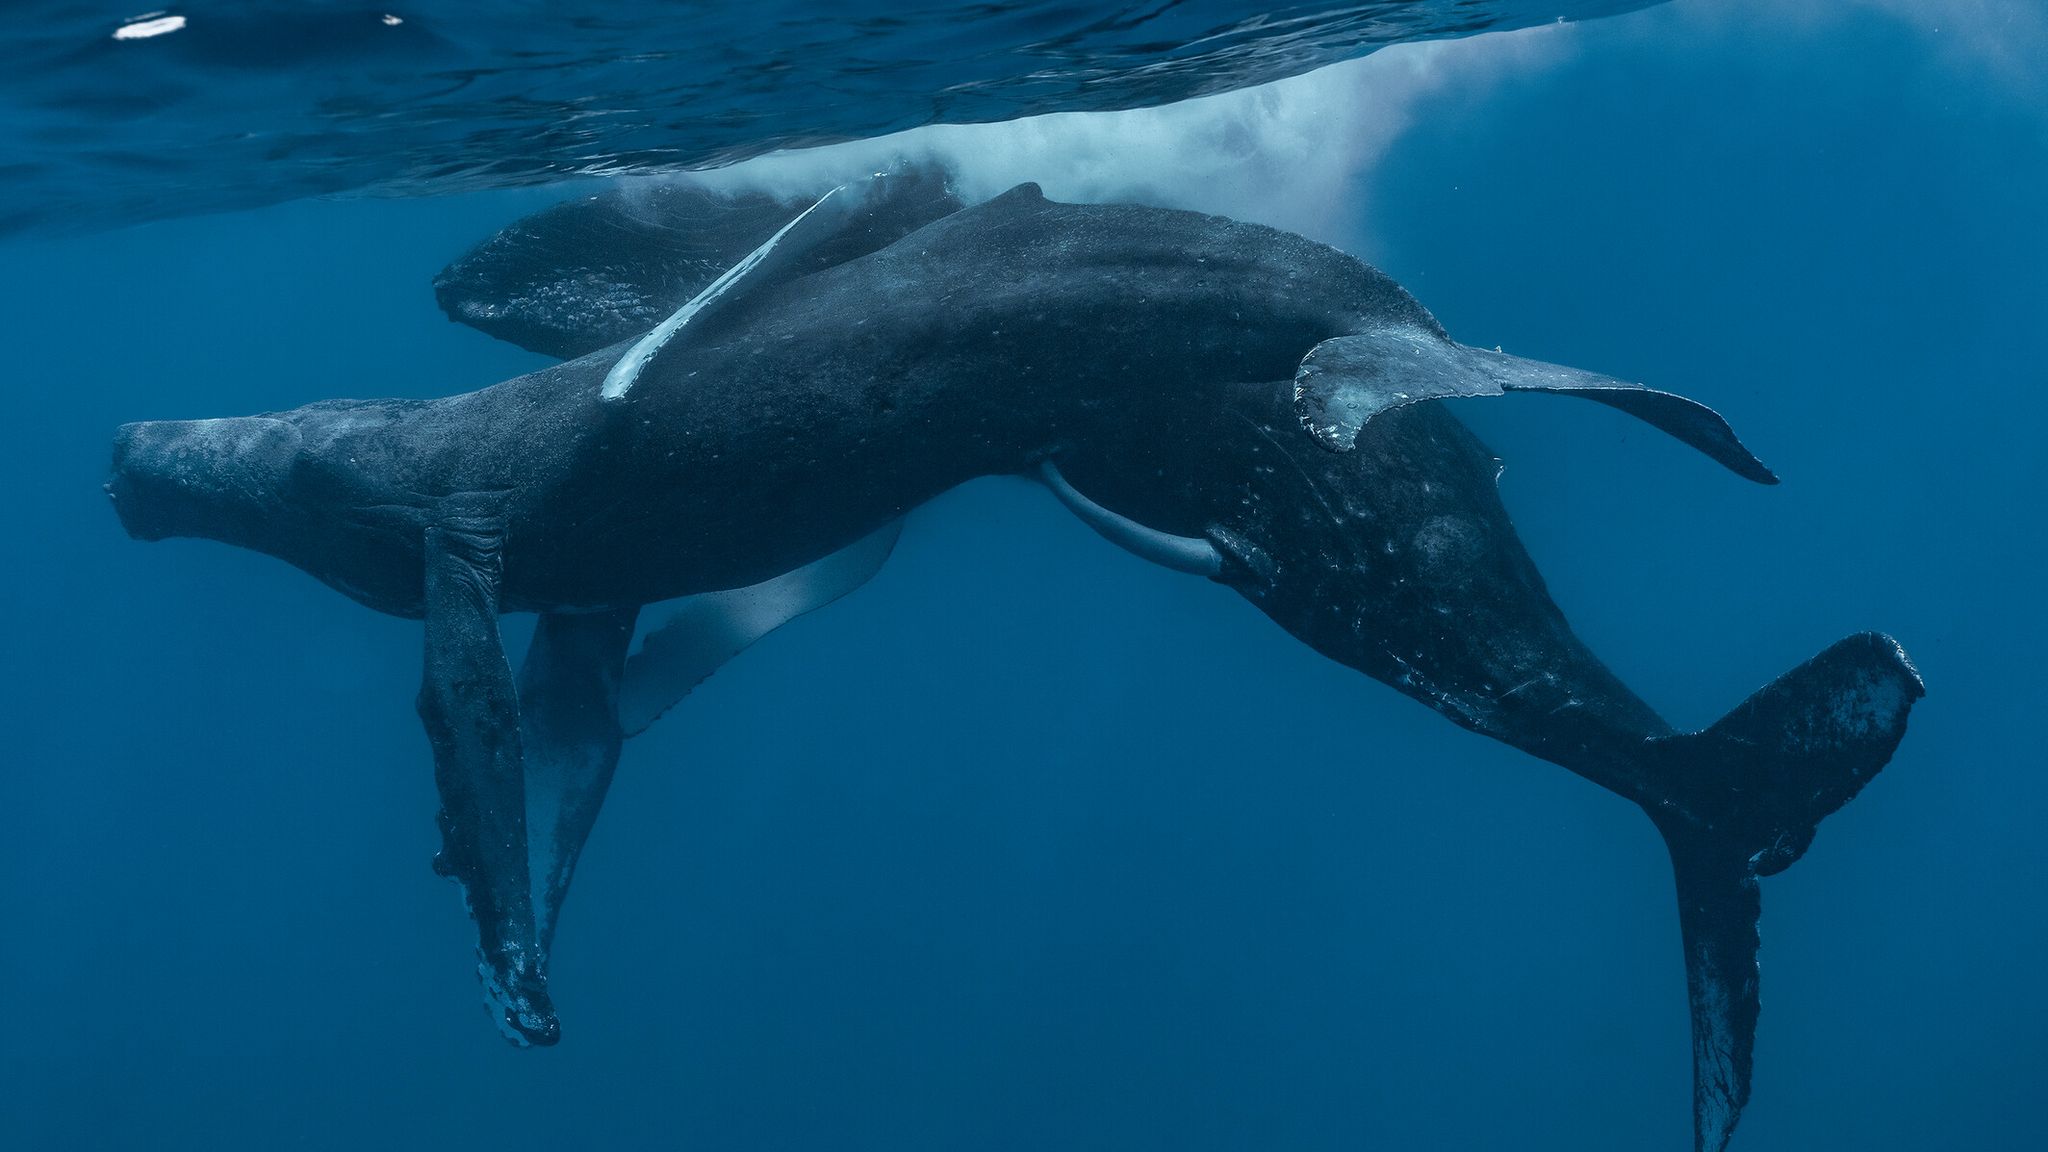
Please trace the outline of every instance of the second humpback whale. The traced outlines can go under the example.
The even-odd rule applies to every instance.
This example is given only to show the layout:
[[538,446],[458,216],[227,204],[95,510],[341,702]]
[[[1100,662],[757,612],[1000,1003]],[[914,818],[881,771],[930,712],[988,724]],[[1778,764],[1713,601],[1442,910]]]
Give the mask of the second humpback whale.
[[[459,881],[478,926],[484,988],[510,1038],[551,1044],[558,1033],[545,982],[556,915],[627,735],[644,727],[724,660],[781,622],[856,587],[885,560],[904,512],[965,481],[992,473],[1035,476],[1102,535],[1153,561],[1229,585],[1301,641],[1477,731],[1568,769],[1640,805],[1665,837],[1676,876],[1693,1031],[1696,1147],[1723,1149],[1749,1093],[1756,1014],[1759,880],[1797,861],[1823,818],[1853,797],[1892,756],[1922,684],[1898,644],[1874,632],[1841,640],[1699,732],[1676,732],[1576,639],[1524,551],[1496,492],[1497,461],[1440,400],[1531,390],[1591,398],[1649,421],[1752,481],[1776,481],[1710,409],[1642,385],[1456,344],[1408,292],[1355,257],[1274,229],[1148,206],[1056,204],[1029,185],[963,208],[928,176],[910,172],[837,189],[799,214],[689,203],[665,242],[705,255],[705,275],[602,264],[579,239],[618,222],[618,200],[571,205],[449,271],[441,289],[467,318],[507,325],[576,359],[478,391],[431,401],[329,401],[266,416],[124,425],[107,489],[131,535],[207,537],[282,557],[372,609],[424,620],[426,666],[418,699],[441,795],[439,871]],[[498,637],[501,612],[540,613],[533,646],[515,676]],[[642,608],[678,599],[641,645],[630,651]]]

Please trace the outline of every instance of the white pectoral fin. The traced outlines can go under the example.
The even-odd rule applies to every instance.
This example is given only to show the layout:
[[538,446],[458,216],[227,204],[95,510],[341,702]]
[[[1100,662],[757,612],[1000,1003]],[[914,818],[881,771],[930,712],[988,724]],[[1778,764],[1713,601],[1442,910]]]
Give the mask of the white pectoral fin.
[[897,173],[884,173],[835,187],[776,231],[769,239],[735,264],[633,345],[606,374],[600,396],[609,402],[624,398],[648,365],[654,361],[677,334],[694,324],[701,325],[710,315],[770,283],[778,282],[791,264],[841,232],[855,215],[889,193],[906,178]]
[[1223,569],[1222,556],[1216,546],[1206,539],[1178,536],[1147,527],[1108,509],[1084,496],[1070,484],[1050,459],[1040,465],[1040,477],[1062,503],[1101,536],[1143,559],[1180,572],[1211,577],[1217,576]]
[[626,736],[638,735],[732,657],[792,619],[837,600],[867,582],[889,557],[902,528],[898,519],[849,546],[802,567],[753,586],[686,597],[652,627],[627,662],[619,694],[619,722]]

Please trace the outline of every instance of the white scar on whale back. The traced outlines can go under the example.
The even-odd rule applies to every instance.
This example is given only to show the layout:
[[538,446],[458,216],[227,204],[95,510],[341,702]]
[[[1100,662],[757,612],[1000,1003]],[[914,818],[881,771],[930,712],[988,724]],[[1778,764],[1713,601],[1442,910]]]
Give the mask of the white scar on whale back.
[[635,344],[606,374],[600,392],[602,400],[615,401],[625,396],[644,369],[678,332],[729,297],[744,294],[733,290],[815,247],[817,243],[838,232],[847,219],[868,201],[868,192],[881,178],[880,173],[876,179],[839,185],[796,216],[756,249],[748,254]]

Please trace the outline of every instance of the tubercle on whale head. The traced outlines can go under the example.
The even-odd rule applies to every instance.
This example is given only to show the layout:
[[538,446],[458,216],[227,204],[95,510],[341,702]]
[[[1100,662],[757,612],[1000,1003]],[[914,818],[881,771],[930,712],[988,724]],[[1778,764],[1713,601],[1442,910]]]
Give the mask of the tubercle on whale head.
[[114,439],[111,474],[104,487],[126,531],[137,540],[156,540],[173,537],[198,537],[261,550],[274,529],[303,441],[297,426],[276,417],[259,416],[188,421],[148,421],[122,425]]

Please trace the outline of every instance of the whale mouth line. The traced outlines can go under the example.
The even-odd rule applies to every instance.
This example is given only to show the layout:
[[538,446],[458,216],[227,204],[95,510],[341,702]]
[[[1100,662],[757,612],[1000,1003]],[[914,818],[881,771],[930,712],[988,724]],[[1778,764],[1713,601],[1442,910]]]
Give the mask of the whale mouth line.
[[184,421],[144,421],[121,425],[114,440],[110,472],[102,487],[127,533],[136,540],[153,541],[175,536],[203,537],[241,546],[257,546],[270,537],[303,440],[294,423],[268,416]]

